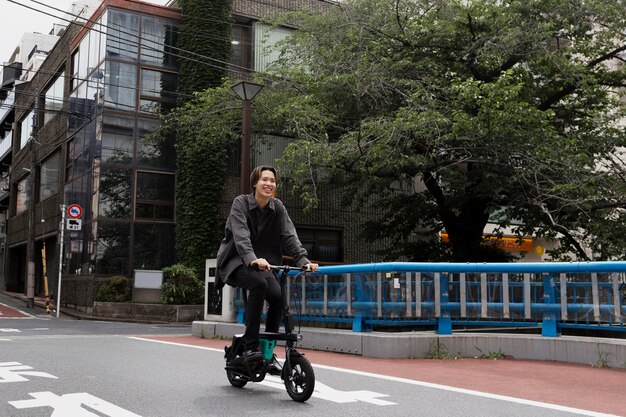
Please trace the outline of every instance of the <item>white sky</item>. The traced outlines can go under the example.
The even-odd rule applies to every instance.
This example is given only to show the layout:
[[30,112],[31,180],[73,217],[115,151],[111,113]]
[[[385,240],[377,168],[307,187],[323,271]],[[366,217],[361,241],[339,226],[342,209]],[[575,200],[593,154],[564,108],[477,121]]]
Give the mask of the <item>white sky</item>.
[[[58,23],[59,19],[5,0],[0,0],[0,63],[7,61],[11,55],[25,32],[36,32],[47,34],[51,31],[54,23]],[[42,3],[62,10],[67,11],[75,0],[38,0],[39,4],[30,0],[13,0],[19,3],[57,16],[62,17],[63,13],[56,11],[41,4]],[[146,2],[164,5],[167,0],[149,0]],[[68,22],[60,21],[64,24]]]

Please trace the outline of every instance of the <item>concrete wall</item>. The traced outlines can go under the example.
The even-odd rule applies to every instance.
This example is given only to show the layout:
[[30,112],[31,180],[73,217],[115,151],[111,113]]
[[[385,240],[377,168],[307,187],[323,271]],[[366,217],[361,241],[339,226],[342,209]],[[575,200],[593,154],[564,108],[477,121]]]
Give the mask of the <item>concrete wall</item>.
[[[531,335],[475,333],[465,333],[441,336],[431,332],[378,333],[357,333],[347,330],[302,328],[303,339],[299,346],[310,349],[346,353],[376,358],[428,358],[433,356],[444,357],[458,357],[503,356],[510,359],[541,360],[584,364],[594,366],[606,366],[614,368],[626,368],[626,340],[619,339],[564,336],[553,338]],[[192,323],[192,335],[205,338],[226,337],[244,333],[244,326],[240,324],[198,321]]]

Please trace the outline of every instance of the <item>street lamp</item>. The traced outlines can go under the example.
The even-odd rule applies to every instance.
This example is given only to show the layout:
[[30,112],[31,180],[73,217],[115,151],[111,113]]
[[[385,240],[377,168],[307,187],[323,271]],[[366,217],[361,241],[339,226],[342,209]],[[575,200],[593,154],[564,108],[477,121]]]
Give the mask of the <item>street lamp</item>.
[[243,118],[242,131],[241,154],[241,167],[240,190],[240,194],[246,194],[250,192],[250,185],[249,181],[250,173],[250,145],[251,123],[251,102],[264,86],[264,85],[246,81],[240,81],[231,87],[243,102]]

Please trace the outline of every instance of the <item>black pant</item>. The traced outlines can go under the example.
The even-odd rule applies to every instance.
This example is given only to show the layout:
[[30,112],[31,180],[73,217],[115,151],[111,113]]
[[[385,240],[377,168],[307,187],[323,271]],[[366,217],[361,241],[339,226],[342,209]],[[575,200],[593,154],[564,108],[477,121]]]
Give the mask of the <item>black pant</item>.
[[243,267],[239,267],[231,275],[228,282],[233,286],[242,288],[247,290],[246,321],[246,329],[244,335],[245,350],[258,348],[259,342],[259,336],[261,316],[265,300],[269,306],[266,318],[266,332],[278,332],[283,311],[283,306],[281,290],[276,278],[272,272],[258,271]]

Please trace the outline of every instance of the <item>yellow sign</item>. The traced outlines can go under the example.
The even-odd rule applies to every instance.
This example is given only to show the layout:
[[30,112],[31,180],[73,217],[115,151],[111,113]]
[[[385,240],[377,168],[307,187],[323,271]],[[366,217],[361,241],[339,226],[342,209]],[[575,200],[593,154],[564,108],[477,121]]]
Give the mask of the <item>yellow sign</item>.
[[[483,235],[483,239],[490,241],[495,242],[500,249],[506,251],[520,251],[529,252],[533,250],[533,240],[529,238],[505,237],[498,238],[497,236]],[[441,233],[441,239],[443,243],[449,243],[449,237],[447,233]]]

